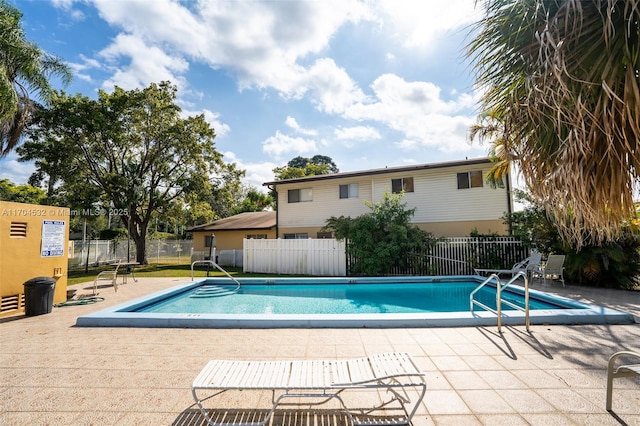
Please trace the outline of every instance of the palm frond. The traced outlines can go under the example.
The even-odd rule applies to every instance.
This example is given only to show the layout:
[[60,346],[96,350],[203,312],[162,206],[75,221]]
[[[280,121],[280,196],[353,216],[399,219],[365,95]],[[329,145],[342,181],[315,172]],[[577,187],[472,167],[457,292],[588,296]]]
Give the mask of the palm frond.
[[613,239],[619,234],[621,224],[633,214],[633,186],[640,178],[640,91],[638,76],[640,68],[640,9],[637,1],[591,0],[544,1],[488,0],[484,2],[485,16],[478,24],[478,35],[469,45],[469,55],[473,60],[479,86],[486,89],[482,99],[484,110],[497,110],[502,120],[509,124],[509,143],[507,150],[517,164],[531,193],[557,218],[563,238],[579,246],[586,242],[601,242]]

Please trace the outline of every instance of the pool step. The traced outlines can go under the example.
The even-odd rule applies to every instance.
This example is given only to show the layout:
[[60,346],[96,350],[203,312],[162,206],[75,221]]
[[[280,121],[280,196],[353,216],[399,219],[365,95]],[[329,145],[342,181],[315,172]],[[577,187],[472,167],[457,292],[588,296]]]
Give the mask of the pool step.
[[227,287],[223,287],[215,285],[204,285],[199,288],[191,295],[188,297],[195,298],[200,298],[217,297],[235,294],[237,290]]

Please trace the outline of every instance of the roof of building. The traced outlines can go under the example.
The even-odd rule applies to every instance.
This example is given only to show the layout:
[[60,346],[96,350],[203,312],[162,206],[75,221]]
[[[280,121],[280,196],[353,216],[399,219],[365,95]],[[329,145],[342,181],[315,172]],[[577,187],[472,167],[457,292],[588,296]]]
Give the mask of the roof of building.
[[196,226],[187,230],[188,232],[201,231],[235,230],[266,229],[276,228],[276,211],[264,211],[262,212],[248,212],[242,213],[215,221],[207,224]]
[[491,163],[489,158],[484,157],[482,158],[468,159],[455,161],[423,164],[416,164],[408,166],[388,167],[376,169],[372,169],[359,171],[345,172],[321,175],[316,175],[298,178],[273,181],[263,183],[263,186],[276,185],[314,181],[348,178],[364,176],[403,172],[408,172],[429,169],[433,169],[471,165]]

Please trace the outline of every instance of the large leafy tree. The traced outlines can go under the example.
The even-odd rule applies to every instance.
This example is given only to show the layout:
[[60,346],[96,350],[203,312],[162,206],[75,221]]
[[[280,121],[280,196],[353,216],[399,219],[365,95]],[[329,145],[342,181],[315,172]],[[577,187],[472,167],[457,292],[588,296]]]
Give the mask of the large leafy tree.
[[323,166],[327,166],[328,173],[338,173],[339,171],[334,161],[330,157],[322,155],[315,155],[314,157],[308,158],[300,156],[295,157],[289,161],[287,165],[288,167],[304,169],[309,165]]
[[243,201],[233,209],[232,214],[237,214],[245,212],[257,212],[264,211],[272,207],[274,203],[273,198],[269,195],[259,191],[255,188],[252,187],[247,190]]
[[16,185],[8,179],[0,179],[0,201],[4,201],[34,204],[40,204],[46,197],[45,193],[42,189],[26,184],[20,185]]
[[562,238],[579,248],[584,244],[614,240],[624,224],[634,214],[633,190],[640,177],[640,85],[638,78],[640,55],[640,5],[637,1],[593,0],[578,1],[562,0],[483,0],[484,16],[477,24],[477,36],[470,42],[468,53],[477,72],[477,84],[483,92],[481,104],[504,124],[504,147],[517,164],[533,197],[554,217]]
[[29,97],[34,94],[43,101],[48,102],[51,98],[53,91],[49,79],[53,77],[59,77],[66,85],[71,79],[71,71],[60,59],[44,52],[35,44],[27,40],[21,25],[22,13],[4,0],[0,4],[0,157],[7,155],[18,143],[23,131],[30,121],[34,106],[34,102]]
[[76,195],[91,194],[90,190],[98,190],[101,204],[119,217],[135,242],[138,262],[146,264],[145,253],[147,228],[153,216],[168,213],[173,204],[188,194],[206,190],[210,177],[223,167],[221,154],[214,147],[215,132],[201,115],[182,119],[180,108],[175,104],[176,88],[167,81],[144,88],[127,91],[117,87],[111,94],[100,90],[97,101],[81,95],[69,96],[62,94],[53,99],[51,108],[39,110],[37,125],[31,133],[31,140],[25,149],[31,152],[39,147],[54,144],[57,149],[68,153],[67,164],[75,173],[62,175],[67,191]]
[[330,157],[321,155],[316,155],[310,158],[298,156],[291,159],[286,166],[274,168],[273,170],[276,180],[281,180],[298,178],[308,176],[336,173],[340,171]]
[[244,189],[241,180],[245,175],[246,171],[238,168],[235,163],[224,164],[218,168],[218,172],[212,182],[210,194],[207,198],[207,200],[215,214],[216,219],[227,217],[233,214],[232,212],[241,202],[244,193]]

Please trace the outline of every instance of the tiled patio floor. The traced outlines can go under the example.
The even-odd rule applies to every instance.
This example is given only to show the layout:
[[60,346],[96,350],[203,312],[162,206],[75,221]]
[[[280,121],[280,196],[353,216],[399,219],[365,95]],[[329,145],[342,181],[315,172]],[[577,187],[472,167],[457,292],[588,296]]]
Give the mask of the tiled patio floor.
[[[52,313],[34,317],[16,316],[0,320],[0,425],[204,425],[204,420],[193,404],[189,385],[205,363],[212,358],[267,359],[354,357],[386,351],[410,352],[427,375],[427,394],[414,419],[413,425],[640,425],[640,380],[617,379],[614,394],[614,414],[605,411],[606,364],[610,354],[623,349],[640,351],[640,325],[531,326],[531,334],[522,327],[506,327],[500,335],[495,327],[408,329],[281,329],[265,330],[98,328],[75,328],[76,317],[188,280],[184,279],[140,279],[120,287],[116,294],[111,286],[99,289],[104,301],[91,305],[54,308]],[[588,289],[572,286],[562,289],[558,284],[545,286],[544,290],[634,313],[640,323],[640,292]],[[272,421],[272,425],[344,425],[344,418],[330,411],[315,411],[303,406],[299,410],[283,409]],[[248,409],[253,400],[239,394],[227,409]],[[90,284],[76,286],[83,293],[90,293]]]

